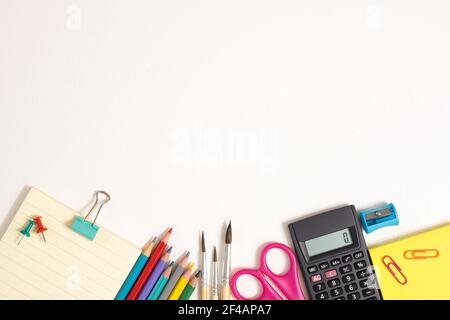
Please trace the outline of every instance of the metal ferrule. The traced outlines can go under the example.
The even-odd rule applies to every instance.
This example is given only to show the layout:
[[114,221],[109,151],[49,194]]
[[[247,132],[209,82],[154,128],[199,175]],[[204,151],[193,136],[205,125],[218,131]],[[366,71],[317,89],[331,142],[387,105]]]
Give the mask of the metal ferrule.
[[230,281],[231,267],[231,244],[225,244],[225,254],[223,267],[222,282],[222,286],[224,286],[228,285]]
[[211,296],[218,296],[219,294],[218,277],[218,273],[217,262],[213,262],[212,265],[212,275],[211,292]]
[[200,287],[207,287],[208,280],[207,263],[207,255],[205,251],[203,254],[202,252],[202,272],[201,276]]

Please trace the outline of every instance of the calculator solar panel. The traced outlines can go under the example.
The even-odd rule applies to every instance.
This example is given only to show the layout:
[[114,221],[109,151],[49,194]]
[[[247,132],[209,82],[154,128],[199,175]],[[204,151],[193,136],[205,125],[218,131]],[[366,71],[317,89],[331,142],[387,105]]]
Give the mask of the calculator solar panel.
[[382,299],[375,273],[372,266],[372,262],[363,236],[359,219],[355,207],[351,205],[329,211],[299,220],[289,225],[290,232],[294,246],[310,299],[315,300],[378,300]]

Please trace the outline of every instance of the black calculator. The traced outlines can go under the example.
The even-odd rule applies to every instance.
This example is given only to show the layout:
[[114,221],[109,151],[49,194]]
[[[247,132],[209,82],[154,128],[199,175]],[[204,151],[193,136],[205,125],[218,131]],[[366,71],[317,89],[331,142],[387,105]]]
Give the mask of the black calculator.
[[363,235],[360,221],[354,206],[350,205],[315,215],[289,224],[289,229],[304,280],[310,299],[315,300],[381,300],[382,296],[378,284],[369,253]]

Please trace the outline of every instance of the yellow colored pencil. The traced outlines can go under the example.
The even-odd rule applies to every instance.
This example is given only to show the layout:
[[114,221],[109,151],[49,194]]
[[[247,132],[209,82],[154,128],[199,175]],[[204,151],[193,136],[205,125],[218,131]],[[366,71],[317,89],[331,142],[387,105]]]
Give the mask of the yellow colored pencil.
[[194,263],[192,262],[191,262],[184,273],[180,278],[171,293],[168,298],[168,300],[178,300],[189,281],[193,271],[194,267]]

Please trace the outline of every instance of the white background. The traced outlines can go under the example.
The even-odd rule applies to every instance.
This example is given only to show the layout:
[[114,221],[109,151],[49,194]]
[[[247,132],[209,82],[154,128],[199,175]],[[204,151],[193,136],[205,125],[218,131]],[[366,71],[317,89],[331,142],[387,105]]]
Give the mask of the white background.
[[359,210],[390,201],[396,204],[401,219],[400,227],[384,229],[365,238],[371,244],[448,221],[450,186],[450,26],[448,1],[255,1],[0,1],[0,233],[5,229],[23,196],[26,186],[35,186],[79,211],[85,208],[94,190],[105,189],[113,196],[98,222],[139,246],[169,226],[175,227],[171,241],[176,256],[189,249],[197,261],[199,230],[205,230],[209,246],[222,244],[224,223],[231,218],[234,232],[233,266],[256,266],[258,248],[267,241],[290,242],[286,224],[305,215],[344,204],[355,204]]

